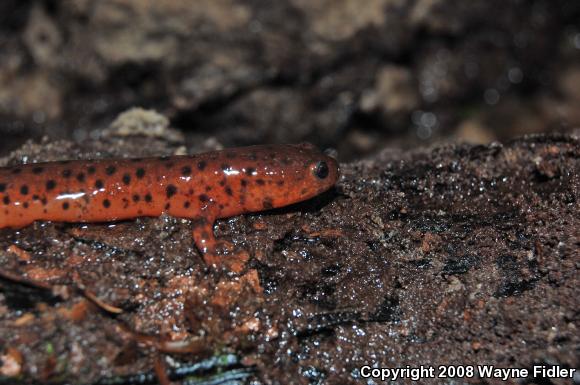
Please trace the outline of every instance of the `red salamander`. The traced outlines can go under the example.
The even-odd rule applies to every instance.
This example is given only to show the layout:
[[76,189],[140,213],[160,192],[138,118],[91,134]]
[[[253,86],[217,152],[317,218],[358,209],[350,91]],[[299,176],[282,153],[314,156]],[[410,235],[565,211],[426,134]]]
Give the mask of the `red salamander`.
[[193,240],[208,264],[219,264],[212,224],[216,219],[280,207],[308,199],[331,188],[337,180],[339,173],[337,161],[323,154],[309,144],[255,146],[229,149],[190,156],[175,156],[160,158],[87,160],[40,163],[0,168],[0,228],[20,228],[38,220],[61,222],[96,222],[113,221],[145,216],[158,216],[165,212],[170,216],[193,219]]

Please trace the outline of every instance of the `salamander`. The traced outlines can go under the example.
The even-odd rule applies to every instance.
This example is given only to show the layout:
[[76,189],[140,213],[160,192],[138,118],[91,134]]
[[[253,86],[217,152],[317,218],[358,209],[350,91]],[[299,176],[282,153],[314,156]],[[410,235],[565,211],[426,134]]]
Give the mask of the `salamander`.
[[187,156],[175,156],[156,158],[84,160],[38,163],[0,168],[0,228],[20,228],[39,220],[59,222],[105,222],[163,215],[192,219],[194,242],[208,264],[219,265],[219,259],[213,225],[216,219],[281,207],[311,198],[331,188],[340,176],[336,160],[319,152],[312,144],[295,145],[270,145],[235,148]]

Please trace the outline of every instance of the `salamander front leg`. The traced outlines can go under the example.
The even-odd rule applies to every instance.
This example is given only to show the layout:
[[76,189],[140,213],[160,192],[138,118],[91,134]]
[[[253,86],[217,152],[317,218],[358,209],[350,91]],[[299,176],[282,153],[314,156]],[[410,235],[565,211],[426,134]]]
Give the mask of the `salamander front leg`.
[[193,219],[193,238],[197,248],[201,252],[206,264],[210,265],[220,265],[220,258],[215,254],[217,243],[216,239],[213,233],[213,219],[209,220],[204,217]]
[[216,239],[213,232],[213,221],[203,217],[193,219],[193,237],[197,248],[201,252],[206,265],[219,269],[223,268],[235,272],[241,272],[245,266],[245,264],[250,257],[246,251],[235,252],[233,244],[226,241]]

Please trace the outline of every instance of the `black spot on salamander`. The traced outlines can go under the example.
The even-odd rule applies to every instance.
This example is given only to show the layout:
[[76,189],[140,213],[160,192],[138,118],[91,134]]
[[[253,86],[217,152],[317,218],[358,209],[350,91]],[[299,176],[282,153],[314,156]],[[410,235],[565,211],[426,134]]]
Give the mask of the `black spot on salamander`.
[[32,170],[32,173],[35,174],[41,174],[44,170],[44,168],[39,166],[38,167],[34,167]]
[[190,166],[183,166],[181,170],[182,177],[183,176],[190,176],[192,172],[192,170]]
[[185,207],[183,208],[187,208],[186,209],[190,207],[190,203],[189,201],[185,201],[183,206]]
[[53,180],[48,180],[46,183],[46,190],[48,191],[53,190],[56,186],[56,182]]
[[265,185],[265,181],[262,179],[257,179],[256,182],[256,184],[260,186],[264,186]]
[[210,237],[208,232],[206,231],[202,231],[201,235],[203,239],[209,239],[209,237]]
[[271,198],[269,197],[267,197],[263,199],[262,204],[263,208],[266,210],[272,209],[273,207],[273,202]]
[[35,195],[32,195],[32,199],[35,201],[36,201],[40,199],[38,195],[37,194],[33,194]]
[[62,171],[62,176],[65,178],[69,178],[72,174],[72,170],[70,169],[66,169]]
[[188,191],[188,195],[191,195],[189,196],[193,195],[194,191],[191,187]]
[[111,202],[107,199],[104,199],[103,201],[103,205],[105,208],[109,208],[111,206]]
[[173,185],[171,184],[166,187],[166,195],[168,199],[175,195],[177,192],[177,188]]
[[226,186],[225,189],[226,194],[230,196],[233,196],[233,192],[232,189],[228,186]]
[[146,202],[150,203],[151,201],[152,203],[152,197],[150,193],[147,193],[144,198]]
[[101,189],[104,187],[104,184],[102,180],[98,179],[95,182],[95,188],[100,190]]
[[165,210],[169,210],[171,206],[170,203],[166,203],[165,208]]
[[68,202],[63,202],[62,206],[63,210],[68,210],[70,205],[69,204]]
[[88,174],[91,175],[95,174],[96,172],[96,167],[94,166],[89,166],[87,170]]
[[198,170],[202,171],[206,168],[207,164],[207,162],[202,160],[197,163],[197,166]]
[[131,181],[131,177],[130,174],[126,173],[125,173],[122,178],[122,180],[125,185],[129,185]]
[[0,192],[4,192],[6,188],[6,184],[4,183],[0,183]]
[[223,178],[221,181],[220,179],[219,185],[223,187],[224,185],[225,187],[226,182],[225,178],[224,180]]
[[133,202],[139,202],[140,198],[141,197],[137,194],[134,194],[132,197]]
[[29,206],[28,202],[24,202],[23,205],[23,206],[26,210]]
[[300,193],[301,195],[305,195],[308,191],[308,190],[307,188],[303,188]]
[[116,167],[114,165],[110,165],[106,167],[105,171],[106,175],[112,176],[111,175],[115,174],[116,170]]
[[201,202],[205,202],[204,203],[209,201],[209,197],[205,194],[200,194],[202,195],[198,195],[200,196],[198,197]]
[[279,186],[283,186],[284,184],[284,180],[279,180],[275,183]]
[[85,180],[85,174],[81,172],[82,173],[79,173],[76,177],[76,179],[80,182],[84,182]]
[[142,168],[138,168],[135,173],[137,178],[139,179],[143,178],[145,174],[145,170]]
[[245,188],[246,187],[248,183],[246,179],[242,179],[240,183],[241,183],[241,186]]
[[27,195],[29,191],[29,189],[27,185],[22,185],[20,189],[20,193],[23,195]]
[[206,185],[205,190],[207,192],[211,191],[212,189],[213,188],[209,185]]
[[10,197],[7,195],[3,197],[3,202],[6,206],[7,205],[10,203]]
[[230,170],[231,168],[231,166],[227,164],[225,164],[225,163],[221,165],[221,169],[224,171]]
[[252,167],[249,167],[245,169],[245,173],[249,176],[252,176],[256,174],[256,169]]
[[41,199],[41,203],[44,205],[48,205],[46,204],[48,203],[46,197],[44,197]]
[[13,168],[11,172],[13,174],[20,174],[22,170],[19,168]]
[[129,205],[129,200],[126,198],[122,198],[123,205],[124,206],[122,207],[126,209]]

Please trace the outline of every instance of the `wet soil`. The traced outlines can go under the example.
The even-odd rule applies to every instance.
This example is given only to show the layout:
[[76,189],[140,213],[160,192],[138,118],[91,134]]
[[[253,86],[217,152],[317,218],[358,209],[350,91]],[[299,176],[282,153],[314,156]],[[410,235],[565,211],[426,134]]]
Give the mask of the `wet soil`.
[[[250,252],[251,258],[242,274],[226,274],[206,269],[192,242],[190,221],[167,217],[145,218],[110,224],[65,224],[42,222],[20,230],[0,230],[0,371],[4,383],[151,383],[161,371],[178,383],[325,384],[367,383],[357,370],[364,365],[387,367],[490,364],[502,367],[530,368],[538,364],[579,368],[579,316],[580,142],[576,136],[531,136],[500,144],[474,146],[452,144],[406,152],[388,149],[361,161],[341,164],[342,176],[335,189],[314,199],[287,208],[217,221],[215,234]],[[96,141],[29,143],[2,160],[6,163],[91,157],[165,155],[184,152],[182,145],[153,136],[120,139],[109,132]],[[441,379],[438,383],[503,383],[499,380],[477,379]],[[525,383],[569,384],[571,380],[535,378]]]

